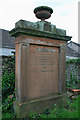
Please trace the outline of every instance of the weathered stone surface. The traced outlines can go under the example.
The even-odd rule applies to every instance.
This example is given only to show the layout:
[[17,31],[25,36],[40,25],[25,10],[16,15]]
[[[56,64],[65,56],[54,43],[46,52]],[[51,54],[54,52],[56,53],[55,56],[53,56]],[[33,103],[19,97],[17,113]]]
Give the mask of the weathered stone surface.
[[[26,115],[30,112],[31,108],[33,111],[41,111],[54,103],[54,101],[58,100],[59,101],[61,97],[65,92],[66,90],[65,61],[65,49],[66,41],[70,40],[71,38],[70,36],[66,36],[66,32],[65,30],[57,29],[56,26],[52,25],[51,24],[51,23],[44,21],[42,21],[34,23],[28,21],[20,20],[20,21],[16,23],[15,28],[11,31],[10,32],[11,35],[16,37],[15,43],[16,53],[16,69],[15,74],[16,74],[15,78],[16,78],[15,84],[16,88],[16,111],[17,117],[21,117]],[[58,95],[61,94],[61,96]]]
[[31,112],[35,112],[39,113],[43,112],[47,109],[51,109],[50,108],[52,105],[58,103],[56,104],[61,104],[61,102],[65,97],[66,99],[66,94],[62,95],[58,95],[52,96],[51,97],[47,96],[46,98],[41,98],[36,100],[32,100],[28,102],[23,103],[25,104],[19,104],[16,100],[14,103],[15,109],[16,107],[15,111],[17,115],[17,118],[23,118],[27,116],[29,116],[27,115]]
[[34,10],[34,12],[37,18],[42,20],[43,21],[46,19],[50,18],[52,13],[53,13],[53,9],[47,6],[39,6],[40,7],[36,7]]
[[24,34],[29,35],[27,34],[32,35],[38,36],[42,37],[40,36],[45,37],[47,37],[56,39],[60,39],[61,41],[61,39],[67,41],[71,39],[71,37],[70,36],[66,36],[66,31],[65,30],[56,28],[56,26],[51,24],[50,22],[43,21],[39,21],[35,23],[23,20],[18,21],[15,25],[15,28],[14,29],[10,31],[11,36],[17,36],[21,34]]

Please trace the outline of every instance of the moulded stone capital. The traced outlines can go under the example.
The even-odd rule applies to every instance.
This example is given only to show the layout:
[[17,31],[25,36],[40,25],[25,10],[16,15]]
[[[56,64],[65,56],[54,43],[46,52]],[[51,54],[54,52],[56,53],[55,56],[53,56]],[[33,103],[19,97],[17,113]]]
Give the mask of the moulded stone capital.
[[40,21],[36,22],[36,23],[23,20],[18,21],[15,25],[15,28],[10,31],[10,35],[12,36],[16,36],[14,37],[21,35],[22,34],[35,36],[48,38],[62,40],[67,41],[71,40],[72,37],[71,36],[67,36],[66,34],[66,30],[60,29],[55,27],[57,26],[53,25],[49,22],[44,21]]

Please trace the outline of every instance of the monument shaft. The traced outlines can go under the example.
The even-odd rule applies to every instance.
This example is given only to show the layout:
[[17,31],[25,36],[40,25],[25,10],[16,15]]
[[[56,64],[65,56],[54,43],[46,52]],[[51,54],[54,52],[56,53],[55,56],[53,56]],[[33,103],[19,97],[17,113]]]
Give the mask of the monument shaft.
[[15,24],[15,28],[14,29],[10,31],[11,36],[15,36],[16,37],[15,41],[16,57],[16,63],[15,67],[16,67],[15,75],[15,79],[16,95],[15,108],[16,114],[18,118],[21,118],[25,116],[31,111],[37,111],[39,112],[44,110],[53,104],[60,100],[66,91],[66,81],[65,62],[65,52],[66,42],[72,38],[70,36],[66,36],[66,31],[61,29],[56,28],[56,26],[51,24],[50,22],[42,21],[37,22],[35,23],[27,21],[21,20]]

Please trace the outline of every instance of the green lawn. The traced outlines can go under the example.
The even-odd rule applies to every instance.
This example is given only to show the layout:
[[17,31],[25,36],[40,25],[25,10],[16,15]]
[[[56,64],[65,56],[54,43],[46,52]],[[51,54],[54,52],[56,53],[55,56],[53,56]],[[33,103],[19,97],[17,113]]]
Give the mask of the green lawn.
[[79,104],[78,106],[80,98],[79,96],[77,99],[72,101],[70,99],[66,99],[68,100],[64,102],[63,100],[62,103],[60,105],[54,104],[48,111],[48,109],[44,111],[45,112],[41,114],[37,113],[30,113],[28,117],[33,118],[78,118],[79,112],[79,108],[78,110]]
[[[46,110],[42,113],[36,113],[30,112],[30,114],[26,117],[31,118],[78,118],[79,116],[79,106],[80,96],[74,100],[71,101],[71,100],[67,98],[67,101],[61,101],[63,102],[59,105],[55,104],[53,104],[51,108]],[[3,118],[15,118],[15,114],[13,113],[14,114],[10,114],[9,112],[4,114],[3,113]]]

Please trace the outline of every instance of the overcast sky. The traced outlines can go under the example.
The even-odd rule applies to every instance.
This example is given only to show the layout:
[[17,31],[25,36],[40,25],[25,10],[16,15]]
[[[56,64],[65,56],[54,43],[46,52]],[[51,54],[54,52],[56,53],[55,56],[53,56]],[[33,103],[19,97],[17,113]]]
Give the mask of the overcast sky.
[[35,16],[33,12],[34,8],[42,5],[51,7],[53,9],[53,13],[50,19],[46,20],[52,23],[54,26],[55,24],[57,28],[65,29],[67,33],[67,35],[72,36],[72,41],[77,42],[78,42],[78,1],[80,0],[0,0],[0,27],[1,29],[10,30],[14,28],[15,27],[15,23],[21,19],[33,22],[39,21]]

